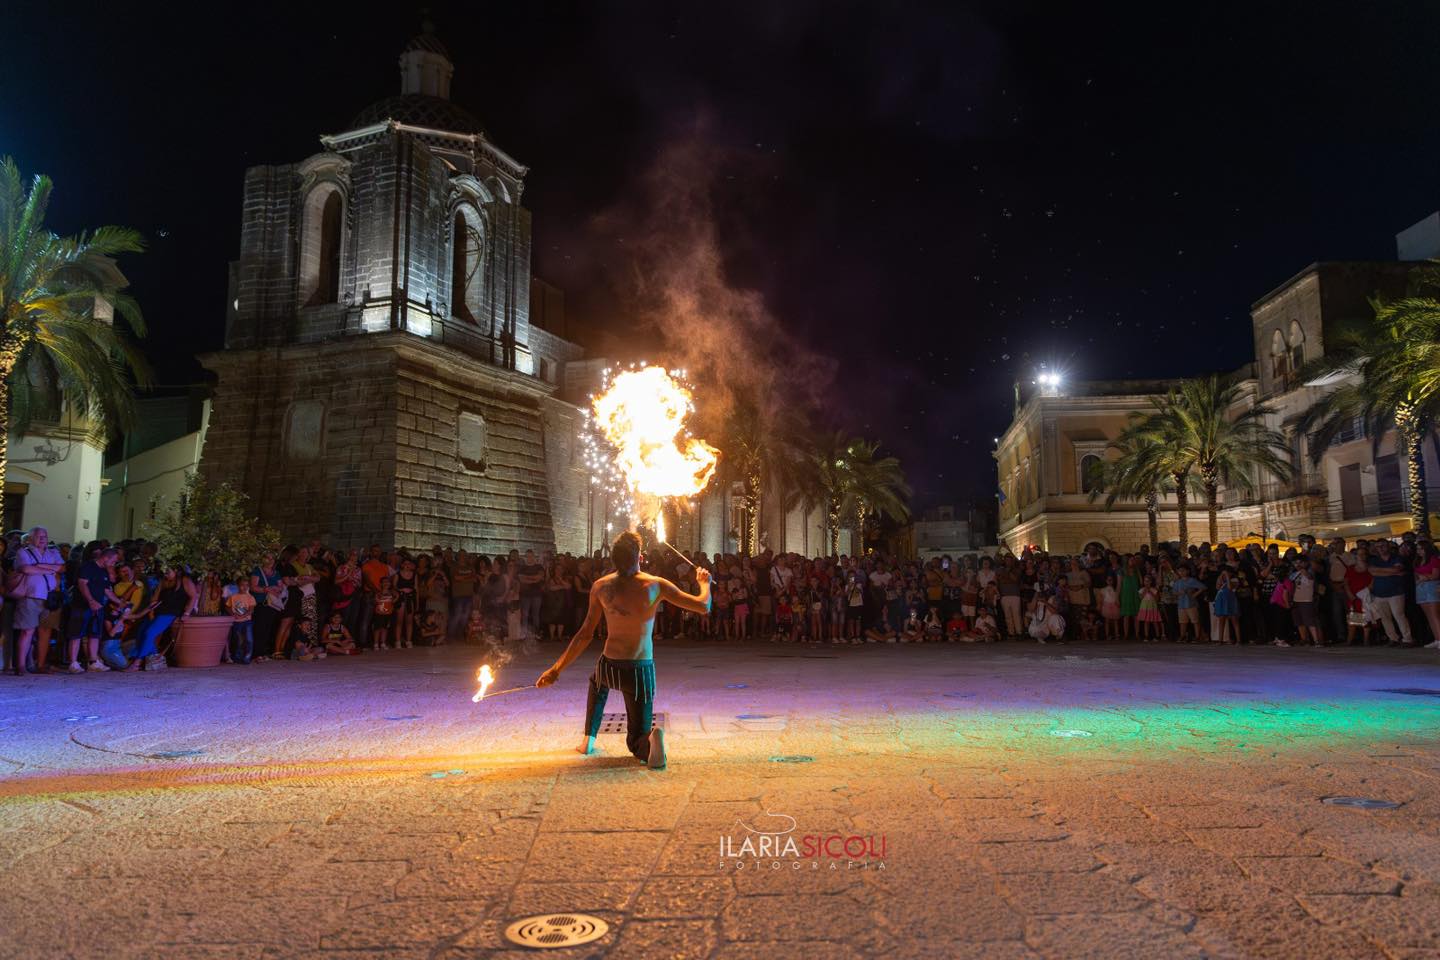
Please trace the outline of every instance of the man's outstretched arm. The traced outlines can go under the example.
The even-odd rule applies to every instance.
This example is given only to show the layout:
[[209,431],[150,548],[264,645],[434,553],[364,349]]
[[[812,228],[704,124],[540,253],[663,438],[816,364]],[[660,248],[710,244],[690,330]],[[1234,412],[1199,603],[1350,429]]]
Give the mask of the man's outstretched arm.
[[587,616],[565,650],[552,667],[546,670],[536,681],[536,686],[542,687],[554,684],[562,671],[581,655],[591,642],[603,612],[600,604],[597,581],[591,588]]
[[710,573],[703,568],[696,568],[696,575],[700,593],[693,595],[683,592],[671,582],[662,578],[658,578],[661,586],[661,599],[682,609],[699,614],[709,613],[711,608]]

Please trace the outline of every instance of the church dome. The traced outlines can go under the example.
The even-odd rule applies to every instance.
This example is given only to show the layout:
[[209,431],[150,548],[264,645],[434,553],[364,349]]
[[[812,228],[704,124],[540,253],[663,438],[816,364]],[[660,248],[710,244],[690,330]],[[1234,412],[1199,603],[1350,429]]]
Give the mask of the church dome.
[[483,134],[483,130],[478,120],[468,110],[444,98],[416,93],[406,93],[379,100],[362,110],[352,121],[352,128],[368,126],[388,119],[411,125],[464,134]]

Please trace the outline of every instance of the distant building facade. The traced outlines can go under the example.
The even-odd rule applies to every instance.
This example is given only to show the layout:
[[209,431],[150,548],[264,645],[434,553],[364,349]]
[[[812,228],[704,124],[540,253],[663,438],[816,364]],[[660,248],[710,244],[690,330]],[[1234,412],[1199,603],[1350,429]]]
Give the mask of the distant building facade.
[[[1410,527],[1404,458],[1392,430],[1375,445],[1358,423],[1315,462],[1308,437],[1296,429],[1299,419],[1319,399],[1345,381],[1343,377],[1305,384],[1298,379],[1305,364],[1323,357],[1327,337],[1372,315],[1369,297],[1402,295],[1415,262],[1315,262],[1261,298],[1250,308],[1256,360],[1236,374],[1242,387],[1238,410],[1261,403],[1275,411],[1268,424],[1289,438],[1293,478],[1254,477],[1254,490],[1222,489],[1217,531],[1223,541],[1252,533],[1288,539],[1302,534],[1360,536],[1398,533]],[[1017,390],[1016,414],[996,447],[1000,539],[1016,553],[1028,545],[1065,553],[1077,552],[1090,542],[1127,551],[1148,542],[1147,514],[1142,503],[1119,502],[1106,511],[1104,490],[1095,490],[1097,465],[1114,455],[1110,446],[1134,415],[1153,411],[1156,399],[1174,384],[1160,380],[1028,386]],[[1208,539],[1204,498],[1191,494],[1188,521],[1191,542]],[[1160,512],[1160,541],[1177,539],[1178,521],[1174,496],[1166,496]],[[1427,473],[1440,478],[1434,443],[1426,445]]]
[[180,503],[188,479],[199,470],[212,406],[208,389],[198,388],[180,395],[147,397],[137,401],[137,423],[106,451],[99,519],[99,536],[112,542],[146,535],[146,525]]

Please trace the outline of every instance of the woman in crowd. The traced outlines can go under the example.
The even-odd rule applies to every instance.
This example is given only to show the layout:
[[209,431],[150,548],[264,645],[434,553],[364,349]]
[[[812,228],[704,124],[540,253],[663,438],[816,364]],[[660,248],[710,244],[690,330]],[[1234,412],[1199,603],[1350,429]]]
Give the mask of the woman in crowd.
[[127,669],[132,671],[141,669],[152,670],[164,666],[164,655],[158,648],[159,640],[178,622],[184,622],[197,610],[201,594],[188,572],[177,566],[165,567],[151,604],[151,619],[142,625],[137,643],[131,654],[131,661]]
[[264,662],[272,658],[283,659],[283,641],[279,632],[288,600],[284,576],[278,569],[276,557],[268,553],[263,556],[260,564],[251,574],[251,592],[257,597],[257,605],[253,615],[255,662]]

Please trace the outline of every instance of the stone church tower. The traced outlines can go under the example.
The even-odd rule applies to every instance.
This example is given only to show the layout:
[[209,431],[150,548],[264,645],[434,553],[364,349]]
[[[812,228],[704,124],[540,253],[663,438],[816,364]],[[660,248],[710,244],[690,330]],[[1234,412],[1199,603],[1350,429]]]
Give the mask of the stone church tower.
[[320,137],[323,150],[295,164],[255,166],[246,172],[240,258],[231,265],[225,349],[200,358],[219,377],[201,471],[245,489],[260,516],[292,540],[319,537],[338,545],[452,546],[489,552],[528,547],[582,552],[604,536],[578,448],[580,412],[560,398],[562,384],[586,373],[580,348],[557,335],[538,307],[532,317],[531,220],[521,201],[527,169],[494,144],[471,114],[448,99],[453,63],[428,27],[400,56],[401,93],[363,109],[345,132]]

